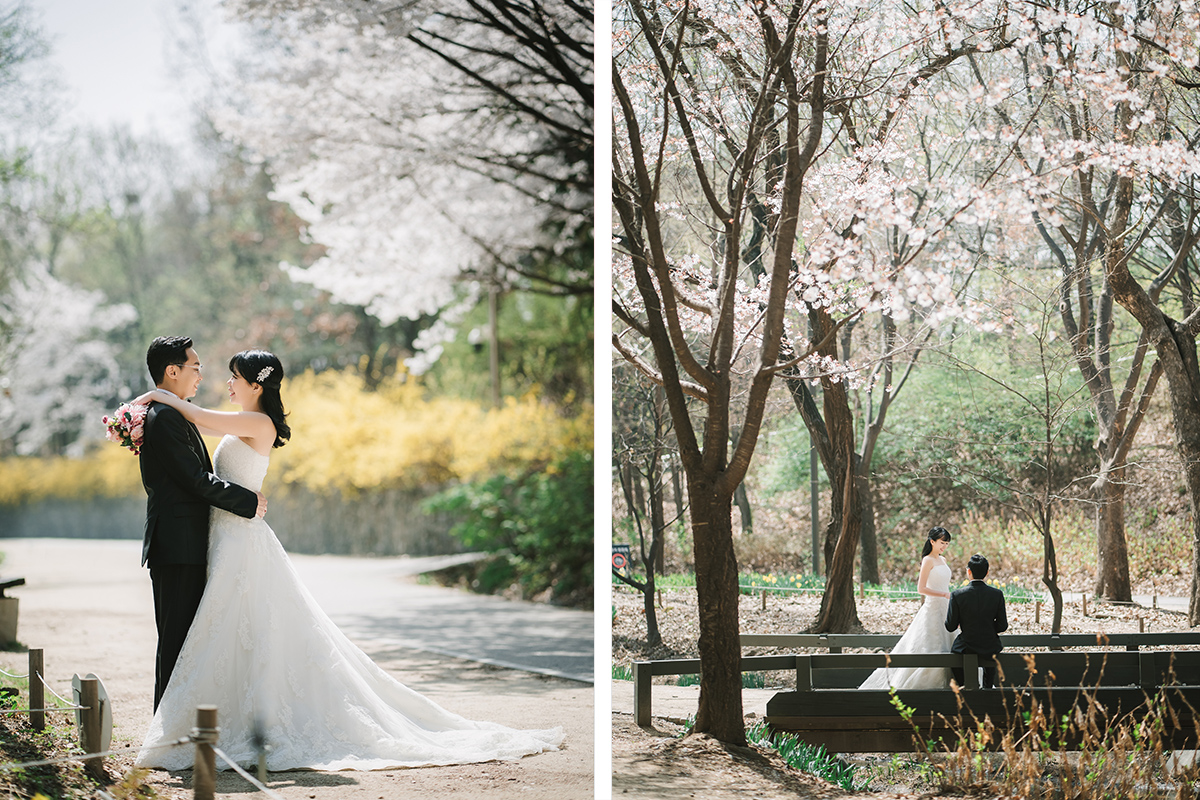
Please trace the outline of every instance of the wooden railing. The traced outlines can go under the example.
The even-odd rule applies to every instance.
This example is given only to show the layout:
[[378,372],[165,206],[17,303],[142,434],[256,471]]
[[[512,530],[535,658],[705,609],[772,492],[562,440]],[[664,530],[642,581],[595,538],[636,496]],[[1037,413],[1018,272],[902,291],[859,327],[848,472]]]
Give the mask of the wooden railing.
[[[845,648],[888,650],[902,637],[891,634],[741,634],[741,647],[799,648],[827,651],[823,653],[741,656],[740,672],[795,671],[797,691],[811,691],[815,689],[856,687],[872,669],[888,665],[895,667],[961,667],[964,671],[964,690],[977,690],[980,657],[972,654],[919,654],[889,655],[885,652],[844,654]],[[1165,681],[1155,652],[1144,648],[1200,646],[1200,633],[1182,632],[1089,634],[1014,634],[1001,636],[1006,651],[1000,657],[1001,667],[1012,676],[1019,675],[1024,654],[1011,651],[1044,648],[1054,653],[1069,648],[1124,648],[1124,655],[1108,651],[1109,675],[1124,681],[1134,670],[1138,674],[1131,684],[1146,686],[1162,685]],[[642,727],[651,722],[653,678],[659,676],[697,674],[702,672],[699,658],[633,662],[632,666],[635,722]],[[1200,669],[1200,650],[1183,658]],[[1085,665],[1082,681],[1094,667]],[[814,681],[814,670],[826,678]],[[835,673],[840,680],[829,679],[830,673]],[[1074,662],[1062,661],[1060,668]]]

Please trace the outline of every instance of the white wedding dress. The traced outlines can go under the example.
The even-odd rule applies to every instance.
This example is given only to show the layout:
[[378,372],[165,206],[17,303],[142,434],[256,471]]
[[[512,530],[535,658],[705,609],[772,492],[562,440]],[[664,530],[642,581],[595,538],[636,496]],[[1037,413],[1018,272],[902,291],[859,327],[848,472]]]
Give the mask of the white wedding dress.
[[[958,631],[948,632],[945,627],[949,598],[924,595],[922,604],[905,633],[892,650],[891,654],[930,653],[949,653]],[[859,689],[885,689],[889,687],[918,690],[948,688],[951,675],[949,668],[901,668],[881,667],[873,672],[869,678],[860,685]],[[943,563],[932,568],[927,579],[928,588],[941,592],[949,592],[951,568]]]
[[[253,734],[258,723],[269,747],[267,769],[365,770],[506,760],[557,748],[563,739],[563,729],[515,730],[495,723],[471,721],[448,711],[393,679],[345,637],[304,588],[282,546],[266,522],[213,509],[210,529],[208,582],[199,609],[143,745],[156,746],[190,734],[197,704],[218,706],[219,748],[241,765],[258,763]],[[215,472],[223,478],[256,491],[261,487],[270,460],[236,437],[225,436],[215,452]],[[141,751],[136,764],[175,770],[192,767],[195,748],[184,746]]]

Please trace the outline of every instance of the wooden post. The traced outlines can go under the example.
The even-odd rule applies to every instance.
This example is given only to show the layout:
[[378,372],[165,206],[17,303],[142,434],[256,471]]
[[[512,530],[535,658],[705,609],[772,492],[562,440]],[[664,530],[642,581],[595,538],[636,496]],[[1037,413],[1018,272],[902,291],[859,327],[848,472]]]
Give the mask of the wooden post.
[[[101,753],[101,711],[99,695],[99,681],[94,678],[80,680],[80,699],[82,718],[82,725],[80,746],[85,753]],[[95,779],[101,781],[106,779],[102,757],[85,759],[84,763],[86,772]]]
[[979,658],[977,654],[968,653],[963,655],[964,665],[964,689],[969,690],[976,690],[980,688],[979,665]]
[[808,692],[812,690],[811,658],[808,654],[796,655],[795,667],[796,675],[796,692]]
[[860,582],[860,588],[859,595],[860,599],[865,599],[865,582]]
[[1143,617],[1139,616],[1138,619],[1139,629],[1139,633],[1145,633],[1145,621]]
[[1041,601],[1035,601],[1035,624],[1040,624],[1040,615]]
[[1139,651],[1139,684],[1143,689],[1148,688],[1152,688],[1158,684],[1157,674],[1155,670],[1155,653],[1151,651]]
[[1155,593],[1152,597],[1152,608],[1157,609],[1157,594]]
[[45,730],[45,699],[44,686],[42,679],[44,672],[44,664],[43,649],[30,649],[28,653],[29,661],[28,677],[29,689],[30,724],[32,729],[39,732]]
[[1087,605],[1087,598],[1086,594],[1081,594],[1082,606],[1082,614],[1084,617],[1088,616]]
[[211,745],[217,742],[219,730],[217,726],[217,707],[212,705],[199,705],[196,710],[196,728],[193,733],[196,744],[193,779],[193,800],[214,800],[215,791],[216,757]]
[[761,607],[764,612],[767,608],[767,593],[765,589],[761,593]]
[[651,696],[652,676],[650,663],[634,661],[632,665],[632,675],[634,686],[634,697],[635,723],[640,727],[649,727],[651,723]]

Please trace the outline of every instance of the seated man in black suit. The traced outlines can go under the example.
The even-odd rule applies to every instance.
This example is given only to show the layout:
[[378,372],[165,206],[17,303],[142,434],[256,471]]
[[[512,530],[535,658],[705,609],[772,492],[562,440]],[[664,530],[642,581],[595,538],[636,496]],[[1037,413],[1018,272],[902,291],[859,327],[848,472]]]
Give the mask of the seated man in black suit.
[[[994,656],[1003,649],[998,634],[1008,628],[1003,592],[983,582],[989,567],[987,559],[977,553],[969,559],[968,568],[972,580],[969,585],[953,592],[950,599],[945,626],[948,631],[961,630],[950,650],[954,653],[972,653],[984,656]],[[982,688],[994,688],[996,684],[996,666],[984,666]],[[964,683],[963,668],[952,668],[953,677],[961,687]]]

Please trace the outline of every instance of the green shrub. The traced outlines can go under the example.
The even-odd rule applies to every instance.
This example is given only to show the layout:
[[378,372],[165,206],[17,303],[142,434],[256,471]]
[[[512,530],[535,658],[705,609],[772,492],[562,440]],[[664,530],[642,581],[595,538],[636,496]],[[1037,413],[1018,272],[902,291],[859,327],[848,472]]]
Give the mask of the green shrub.
[[450,532],[469,548],[504,554],[506,558],[493,560],[489,582],[518,583],[527,598],[550,589],[552,600],[588,606],[592,597],[593,483],[593,457],[589,451],[574,451],[542,470],[530,471],[518,476],[502,475],[449,489],[426,501],[425,507],[432,511],[452,513],[462,519]]

